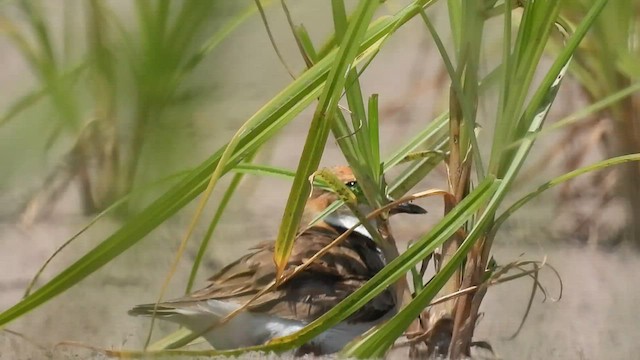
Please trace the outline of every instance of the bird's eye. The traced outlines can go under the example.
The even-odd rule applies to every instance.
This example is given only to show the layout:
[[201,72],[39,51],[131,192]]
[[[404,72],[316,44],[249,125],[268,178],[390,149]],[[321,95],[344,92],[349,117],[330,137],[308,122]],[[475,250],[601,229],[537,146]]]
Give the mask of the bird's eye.
[[348,188],[352,189],[356,187],[357,186],[357,182],[355,181],[348,181],[350,182],[346,182],[345,184]]

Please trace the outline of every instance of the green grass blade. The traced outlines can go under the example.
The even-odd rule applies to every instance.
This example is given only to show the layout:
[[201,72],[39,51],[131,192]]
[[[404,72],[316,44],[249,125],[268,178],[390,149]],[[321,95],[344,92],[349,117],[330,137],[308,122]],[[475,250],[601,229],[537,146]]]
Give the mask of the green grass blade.
[[374,182],[376,184],[381,185],[382,167],[380,157],[380,144],[379,123],[378,100],[378,94],[374,94],[370,96],[368,104],[368,128],[369,132],[366,137],[369,139],[369,147],[368,151],[371,155],[370,164],[373,170]]
[[[335,136],[346,159],[353,170],[365,195],[371,204],[382,204],[378,189],[380,185],[376,182],[377,174],[370,168],[373,161],[368,138],[369,128],[362,91],[359,79],[360,74],[355,66],[348,70],[344,89],[349,109],[349,116],[351,120],[351,126],[347,125],[342,114],[335,118],[336,122],[332,129]],[[343,0],[333,0],[332,5],[335,33],[336,39],[342,39],[348,22],[345,11],[345,6]],[[373,54],[372,58],[378,54]]]
[[[255,14],[258,11],[256,6],[251,5],[247,7],[242,11],[233,17],[219,30],[210,37],[199,50],[199,51],[187,60],[184,66],[183,72],[186,72],[194,68],[210,53],[232,33],[236,29]],[[271,0],[263,0],[261,5],[266,6],[273,2]]]
[[288,7],[285,0],[281,0],[280,2],[288,23],[297,45],[300,53],[307,67],[308,68],[312,67],[315,62],[316,62],[317,58],[314,47],[306,30],[303,25],[297,26],[295,25],[292,16]]
[[[0,127],[4,125],[23,112],[44,98],[45,96],[50,95],[51,88],[51,84],[45,84],[45,86],[37,90],[31,92],[21,97],[12,104],[8,106],[8,110],[0,117]],[[86,61],[81,63],[62,75],[60,80],[71,85],[75,84],[81,75],[87,67]]]
[[338,42],[341,42],[347,30],[348,24],[347,16],[345,7],[344,0],[332,0],[331,3],[333,23],[334,22],[335,37]]
[[548,99],[550,89],[557,89],[557,85],[562,78],[561,75],[566,68],[578,46],[609,0],[597,0],[571,36],[563,49],[557,57],[538,88],[524,113],[524,117],[529,118],[533,118],[533,116]]
[[[510,93],[503,93],[502,109],[498,109],[498,113],[489,166],[489,171],[498,175],[502,166],[510,161],[503,158],[508,155],[504,152],[504,147],[523,134],[517,131],[522,123],[522,113],[526,97],[528,93],[540,59],[559,11],[559,2],[552,1],[548,2],[535,1],[525,3],[522,19],[511,59],[502,59],[507,62],[509,73],[504,72],[502,89],[508,88]],[[505,14],[506,17],[512,14]]]
[[296,26],[295,30],[296,38],[297,39],[306,59],[308,59],[313,64],[318,61],[318,55],[308,32],[303,24]]
[[426,127],[410,140],[407,142],[384,162],[384,170],[386,171],[402,162],[408,154],[415,151],[426,142],[432,139],[437,138],[447,130],[448,120],[448,111],[440,115],[429,123]]
[[[502,167],[501,173],[505,173],[505,180],[507,176],[506,173],[513,171],[518,172],[534,142],[535,137],[531,137],[526,135],[539,132],[554,100],[562,80],[568,69],[573,54],[602,9],[608,0],[600,0],[592,6],[589,12],[581,22],[574,32],[569,38],[565,46],[553,63],[540,84],[526,108],[522,117],[524,118],[515,126],[524,126],[524,124],[529,124],[527,129],[517,131],[521,134],[520,139],[524,139],[516,152],[511,151],[512,155],[505,157],[505,162]],[[515,163],[516,169],[512,169]]]
[[632,95],[640,91],[640,82],[637,82],[586,106],[560,120],[559,120],[535,133],[528,134],[523,138],[511,144],[508,148],[516,146],[525,139],[537,138],[541,136],[546,135],[554,131],[559,130],[576,123],[583,119],[607,108],[623,99]]
[[534,191],[527,194],[515,202],[510,206],[496,219],[494,227],[495,231],[514,213],[520,208],[543,192],[558,185],[571,180],[581,175],[617,165],[634,161],[640,161],[640,154],[631,154],[612,158],[595,163],[572,171],[564,174],[542,184]]
[[443,136],[438,139],[439,141],[424,157],[418,160],[402,171],[402,173],[390,184],[388,192],[391,197],[397,199],[404,195],[422,180],[438,165],[446,158],[446,151],[448,150],[449,142],[448,137]]
[[[451,86],[454,91],[456,97],[459,99],[462,106],[463,117],[465,124],[463,127],[464,133],[461,137],[461,144],[467,141],[463,139],[469,139],[473,154],[479,180],[484,178],[484,167],[477,139],[475,135],[475,111],[473,103],[477,102],[477,92],[479,85],[474,81],[473,86],[467,86],[463,88],[460,77],[453,64],[437,31],[423,9],[420,14],[426,26],[434,41],[444,63],[451,81]],[[481,43],[477,39],[473,39],[467,42],[474,42]],[[464,91],[470,87],[472,91]],[[464,146],[461,150],[466,152]],[[479,52],[478,48],[475,52]],[[479,31],[480,35],[483,32]]]
[[354,61],[361,43],[361,39],[365,36],[369,23],[378,4],[374,2],[362,0],[354,13],[325,84],[324,89],[313,117],[294,180],[275,245],[274,256],[278,277],[282,274],[287,263],[306,201],[311,188],[308,178],[318,167],[328,137],[331,124],[345,81],[344,75]]
[[261,176],[270,176],[293,180],[295,172],[290,170],[271,166],[248,163],[241,163],[236,165],[233,169],[234,172],[256,175]]
[[50,30],[49,24],[46,23],[43,14],[43,9],[41,5],[33,1],[21,1],[19,4],[22,8],[30,27],[35,34],[36,41],[40,47],[41,51],[41,60],[48,65],[51,65],[54,69],[56,66],[56,55],[49,35],[53,33]]
[[449,18],[449,22],[454,43],[455,49],[460,49],[461,47],[462,37],[461,33],[462,25],[462,15],[463,11],[462,9],[463,5],[461,0],[448,0],[447,2]]

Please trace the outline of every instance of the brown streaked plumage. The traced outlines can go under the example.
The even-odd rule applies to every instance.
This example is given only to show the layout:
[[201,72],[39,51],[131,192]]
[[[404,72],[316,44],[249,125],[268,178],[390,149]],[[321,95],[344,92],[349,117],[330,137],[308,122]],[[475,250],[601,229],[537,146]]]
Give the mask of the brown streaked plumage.
[[[209,279],[209,285],[182,298],[160,303],[155,316],[179,323],[196,332],[207,332],[202,336],[217,349],[227,349],[261,344],[273,338],[288,335],[300,329],[326,312],[357,289],[384,267],[385,261],[380,251],[364,227],[360,226],[353,233],[293,278],[252,302],[244,311],[220,326],[215,326],[216,322],[245,303],[275,280],[276,270],[273,262],[274,242],[266,242],[253,247],[248,254],[229,264]],[[310,344],[314,352],[327,353],[338,351],[349,341],[394,313],[396,308],[390,291],[385,291],[368,303],[342,323],[314,339]],[[323,220],[299,234],[295,241],[287,268],[292,269],[305,262],[358,221],[347,207],[343,206]],[[306,204],[301,229],[336,200],[337,194],[316,188]],[[339,179],[350,186],[355,185],[355,178],[349,167],[339,167],[331,169]],[[129,313],[133,315],[154,315],[154,303],[134,307]],[[395,212],[425,213],[419,206],[408,204]],[[358,203],[364,213],[371,210],[366,204]]]

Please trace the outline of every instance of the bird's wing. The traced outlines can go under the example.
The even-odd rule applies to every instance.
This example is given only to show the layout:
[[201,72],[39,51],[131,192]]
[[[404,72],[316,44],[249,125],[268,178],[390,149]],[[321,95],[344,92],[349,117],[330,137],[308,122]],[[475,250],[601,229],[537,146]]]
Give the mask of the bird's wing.
[[[287,319],[311,321],[323,314],[358,288],[380,269],[373,271],[363,258],[361,250],[348,246],[335,246],[295,277],[275,289],[259,297],[248,306],[248,311],[272,315]],[[251,252],[225,267],[212,277],[208,286],[171,303],[189,303],[195,301],[204,301],[212,299],[244,304],[273,281],[276,275],[273,260],[274,242],[259,244]],[[337,237],[338,233],[332,230],[323,228],[313,228],[301,234],[295,241],[287,268],[292,269],[306,261]],[[394,305],[390,294],[385,294],[375,299],[353,316],[352,320],[375,318],[387,312]]]

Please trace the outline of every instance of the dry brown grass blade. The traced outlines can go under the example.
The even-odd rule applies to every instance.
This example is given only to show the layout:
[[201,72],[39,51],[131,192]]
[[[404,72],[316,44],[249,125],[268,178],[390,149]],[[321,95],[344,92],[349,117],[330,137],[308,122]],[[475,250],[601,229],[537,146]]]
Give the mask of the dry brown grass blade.
[[[534,277],[534,290],[537,288],[544,292],[546,300],[547,292],[538,280],[538,275],[539,271],[546,267],[552,270],[559,280],[560,286],[560,293],[557,299],[551,298],[552,301],[557,301],[562,297],[563,285],[560,275],[554,267],[548,264],[545,257],[542,261],[529,260],[527,261],[515,261],[502,267],[497,271],[481,285],[471,286],[440,297],[431,302],[429,306],[432,306],[452,300],[464,295],[475,293],[482,289],[515,280],[524,277]],[[422,333],[409,333],[404,335],[409,339],[393,347],[404,347],[413,345],[428,340],[432,333],[430,329]],[[535,293],[534,292],[530,298],[526,313],[520,325],[519,331],[525,323]],[[514,269],[521,270],[517,274],[506,276],[506,274]],[[533,265],[533,269],[528,270],[521,268],[528,265]]]
[[261,17],[262,21],[264,25],[268,36],[273,48],[281,63],[293,80],[297,79],[294,74],[294,73],[287,64],[276,43],[264,11],[264,9],[260,1],[261,0],[254,0]]
[[29,336],[23,334],[19,332],[4,328],[5,329],[0,329],[4,332],[11,335],[26,341],[35,347],[43,351],[49,351],[48,347],[45,346],[40,343]]
[[73,167],[68,161],[64,161],[55,167],[45,179],[40,188],[29,199],[21,212],[19,219],[19,223],[22,227],[27,228],[33,225],[36,221],[49,216],[52,208],[57,201],[66,190],[77,174],[73,171]]
[[429,156],[434,156],[432,155],[440,156],[444,158],[446,158],[449,152],[437,150],[425,150],[423,151],[418,151],[412,152],[406,155],[399,163],[400,164],[408,162],[412,162],[418,160],[420,160]]
[[305,50],[301,40],[296,30],[296,26],[293,21],[290,11],[285,1],[286,0],[281,0],[281,5],[285,14],[286,18],[292,34],[295,40],[299,51],[308,69],[314,65],[314,61],[310,57]]
[[[538,278],[539,270],[540,269],[537,264],[533,264],[534,272],[530,274],[533,278],[531,293],[526,306],[525,312],[516,331],[510,336],[506,339],[510,340],[514,339],[520,332],[524,326],[529,314],[538,288],[539,280]],[[545,299],[546,297],[546,291],[545,293]]]
[[[512,335],[506,338],[508,340],[514,339],[520,332],[524,326],[530,312],[536,292],[539,290],[544,294],[543,302],[549,297],[548,292],[539,280],[539,273],[542,268],[547,267],[552,270],[558,279],[560,286],[559,295],[557,299],[551,298],[552,301],[558,301],[561,299],[563,292],[563,283],[559,274],[555,268],[547,263],[546,255],[542,261],[522,261],[509,263],[504,268],[508,271],[515,269],[520,271],[520,273],[509,277],[505,277],[504,280],[506,281],[524,276],[531,277],[533,281],[532,286],[531,294],[528,300],[525,312],[517,329]],[[527,271],[524,267],[531,264],[532,269]]]
[[[86,156],[96,135],[97,127],[97,123],[94,119],[87,122],[80,131],[75,142],[69,151],[65,154],[61,160],[46,177],[39,190],[31,198],[25,206],[20,216],[20,224],[26,227],[30,226],[40,218],[46,215],[75,178],[79,177],[88,176]],[[91,194],[85,194],[83,200],[93,203],[93,199],[86,199],[87,196],[92,198]]]

